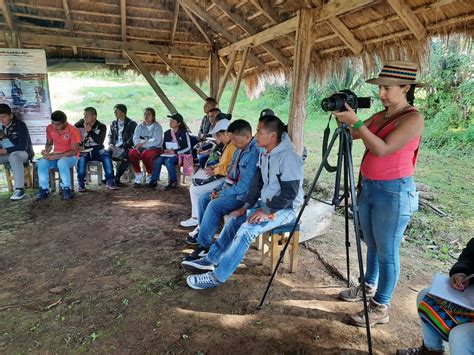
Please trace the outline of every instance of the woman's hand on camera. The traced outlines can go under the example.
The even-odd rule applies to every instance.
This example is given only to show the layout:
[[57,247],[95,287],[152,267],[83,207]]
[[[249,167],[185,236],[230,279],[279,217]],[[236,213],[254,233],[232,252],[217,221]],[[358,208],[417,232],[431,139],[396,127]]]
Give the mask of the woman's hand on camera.
[[351,107],[346,103],[344,103],[345,107],[348,111],[333,111],[332,113],[336,116],[339,121],[347,124],[352,125],[356,123],[359,119]]

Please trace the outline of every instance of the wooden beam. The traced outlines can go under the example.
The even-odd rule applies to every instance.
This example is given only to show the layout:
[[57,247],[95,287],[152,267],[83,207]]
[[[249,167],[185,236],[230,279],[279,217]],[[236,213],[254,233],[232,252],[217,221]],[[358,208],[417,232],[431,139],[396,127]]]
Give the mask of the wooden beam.
[[[219,58],[225,69],[227,69],[228,65],[228,61],[226,57],[223,57],[219,56]],[[233,67],[231,69],[231,75],[234,80],[235,80],[237,75]]]
[[[71,36],[74,37],[74,31],[73,24],[71,16],[69,7],[68,0],[63,0],[63,6],[65,14],[66,20],[66,25],[68,29]],[[73,46],[72,48],[73,50],[73,54],[76,55],[77,55],[77,47]]]
[[0,7],[4,18],[10,31],[10,34],[5,34],[5,39],[9,47],[16,48],[21,48],[21,42],[18,35],[16,23],[15,18],[12,14],[10,10],[8,0],[0,0]]
[[250,0],[249,2],[260,12],[273,24],[277,24],[283,22],[281,18],[275,9],[276,8],[272,6],[268,0]]
[[193,14],[187,8],[183,6],[182,8],[186,14],[194,24],[198,30],[210,45],[212,45],[213,44],[210,38],[206,32],[199,23]]
[[249,37],[245,38],[230,45],[219,50],[219,56],[225,56],[230,55],[231,52],[250,46],[257,46],[269,41],[276,39],[296,30],[298,25],[298,16],[296,16],[291,19],[267,29]]
[[153,53],[160,52],[164,54],[169,54],[174,56],[178,56],[198,58],[208,58],[208,51],[200,46],[196,46],[191,48],[180,48],[150,44],[143,42],[127,42],[107,40],[102,40],[91,38],[74,37],[54,35],[42,35],[29,32],[19,32],[20,41],[27,43],[31,43],[43,45],[60,46],[71,47],[73,46],[85,48],[93,48],[109,50],[115,50],[119,51],[128,50],[134,52]]
[[126,9],[127,5],[126,4],[126,0],[120,0],[120,9],[121,29],[121,33],[122,41],[125,42],[127,41],[127,13]]
[[218,92],[219,84],[219,60],[217,52],[215,49],[210,52],[209,57],[209,96],[215,98],[216,98]]
[[363,48],[362,44],[358,41],[350,30],[338,17],[332,17],[327,20],[329,24],[332,29],[340,38],[351,50],[355,54],[359,54]]
[[301,9],[299,12],[299,19],[295,50],[292,79],[292,88],[289,117],[288,132],[295,146],[295,149],[298,154],[302,154],[304,145],[304,126],[306,118],[307,95],[309,83],[309,76],[311,59],[312,41],[311,41],[313,21],[313,13],[308,9]]
[[421,22],[404,0],[386,0],[390,6],[397,14],[402,22],[406,24],[406,25],[413,33],[418,40],[421,40],[425,38],[427,34],[427,32],[425,28]]
[[185,73],[166,56],[158,52],[155,54],[174,72],[195,92],[204,100],[207,96],[194,82],[187,77]]
[[179,6],[180,8],[179,1],[175,1],[175,5],[173,15],[172,25],[171,32],[170,46],[173,46],[174,44],[175,37],[177,28],[179,12]]
[[[238,41],[238,39],[235,35],[228,31],[224,28],[212,17],[204,10],[197,5],[193,0],[180,0],[181,5],[188,7],[189,10],[202,19],[216,32],[218,33],[227,40],[232,43]],[[255,65],[261,69],[265,69],[265,64],[259,59],[253,55],[249,53],[249,57]]]
[[135,66],[141,73],[145,78],[150,85],[166,107],[171,114],[178,112],[171,102],[158,84],[154,78],[140,59],[133,51],[125,50],[125,52]]
[[319,7],[315,9],[314,17],[314,21],[317,22],[325,21],[332,17],[335,17],[354,10],[364,6],[369,5],[377,1],[371,0],[329,0],[328,2]]
[[238,94],[238,92],[240,88],[241,81],[244,73],[249,51],[249,47],[246,47],[243,52],[241,61],[241,65],[235,84],[234,88],[229,105],[228,112],[228,113],[232,114]]
[[224,75],[220,83],[218,92],[216,98],[217,102],[220,102],[220,99],[224,91],[229,77],[233,69],[237,53],[238,52],[234,52],[230,55]]
[[[231,7],[222,0],[213,0],[213,3],[223,11],[231,20],[245,31],[250,35],[255,35],[258,31],[252,26],[242,17],[234,12]],[[289,66],[290,64],[286,57],[272,46],[268,44],[262,44],[263,48],[275,58],[281,64],[285,66]]]

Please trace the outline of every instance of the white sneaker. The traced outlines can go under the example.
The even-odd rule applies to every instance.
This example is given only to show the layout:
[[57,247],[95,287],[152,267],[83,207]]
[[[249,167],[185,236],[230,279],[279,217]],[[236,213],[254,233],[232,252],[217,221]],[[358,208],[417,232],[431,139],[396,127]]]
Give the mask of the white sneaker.
[[21,199],[25,197],[25,193],[23,189],[15,189],[14,193],[11,195],[10,200],[15,201],[21,200]]
[[182,221],[180,222],[180,226],[185,227],[196,227],[198,224],[198,220],[196,218],[192,218],[192,217],[184,221]]
[[139,172],[141,173],[136,173],[135,176],[134,182],[136,185],[140,185],[142,181],[143,173]]
[[146,184],[148,185],[150,183],[151,179],[151,175],[147,175],[146,180]]
[[194,237],[198,235],[199,231],[199,226],[198,226],[191,232],[187,234],[191,237]]

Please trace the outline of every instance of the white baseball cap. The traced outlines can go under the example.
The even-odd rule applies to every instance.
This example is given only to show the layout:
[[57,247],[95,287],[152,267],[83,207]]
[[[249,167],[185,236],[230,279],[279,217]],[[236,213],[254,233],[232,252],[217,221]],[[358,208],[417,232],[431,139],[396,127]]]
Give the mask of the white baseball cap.
[[209,134],[215,134],[221,131],[226,131],[231,121],[227,119],[224,119],[217,121],[216,125],[209,131]]

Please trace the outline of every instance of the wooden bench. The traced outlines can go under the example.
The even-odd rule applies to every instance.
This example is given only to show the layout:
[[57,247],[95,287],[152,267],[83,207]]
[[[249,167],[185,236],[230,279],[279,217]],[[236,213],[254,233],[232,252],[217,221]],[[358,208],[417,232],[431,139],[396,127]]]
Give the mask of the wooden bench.
[[[33,186],[32,173],[32,168],[29,161],[28,163],[24,163],[24,187],[27,188],[32,188]],[[5,175],[7,183],[8,190],[9,192],[13,192],[13,188],[14,184],[13,185],[14,178],[13,174],[12,174],[10,165],[7,161],[7,163],[4,163]]]
[[[289,237],[289,235],[293,227],[293,223],[280,226],[270,231],[264,233],[255,240],[254,244],[259,251],[261,251],[261,262],[264,263],[266,258],[270,257],[270,273],[273,273],[278,261],[281,252]],[[291,273],[296,272],[298,268],[299,252],[300,226],[299,223],[296,228],[291,241],[286,252],[284,262],[289,258],[290,270]]]

